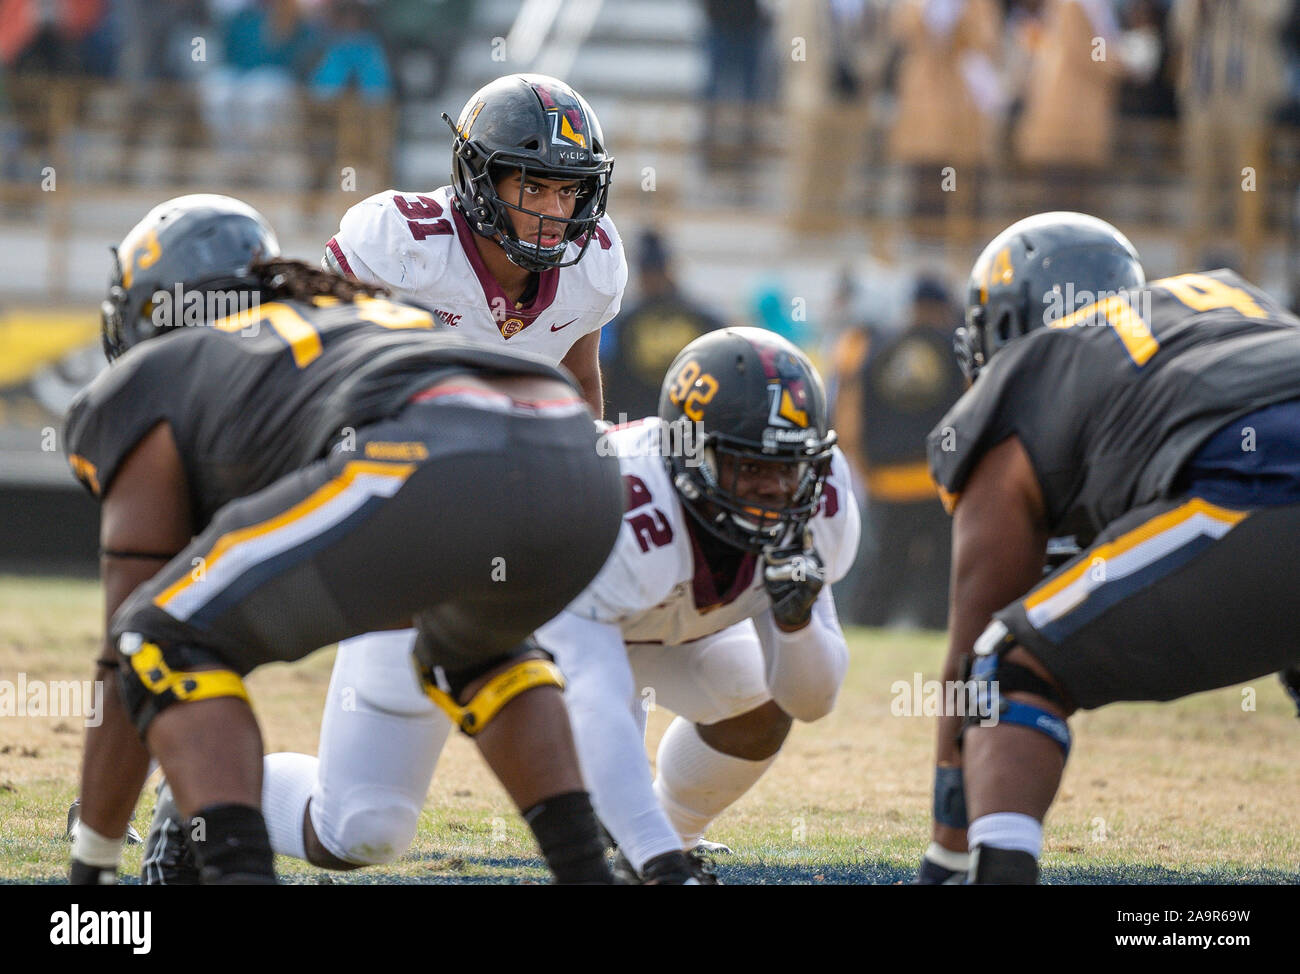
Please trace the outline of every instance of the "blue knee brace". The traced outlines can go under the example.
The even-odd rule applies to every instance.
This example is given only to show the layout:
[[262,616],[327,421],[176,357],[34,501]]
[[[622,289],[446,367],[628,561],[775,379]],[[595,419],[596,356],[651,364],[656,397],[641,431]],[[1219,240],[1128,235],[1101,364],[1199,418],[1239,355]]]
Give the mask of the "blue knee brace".
[[1034,704],[1006,699],[1003,695],[1010,692],[1027,692],[1044,697],[1056,703],[1063,703],[1049,684],[1025,667],[1002,661],[1001,656],[1006,647],[1004,642],[1004,647],[991,653],[975,657],[970,677],[978,685],[978,702],[977,713],[966,716],[966,728],[975,723],[990,723],[996,703],[996,722],[1019,725],[1039,732],[1051,738],[1062,750],[1064,759],[1068,759],[1072,738],[1067,722],[1062,718]]

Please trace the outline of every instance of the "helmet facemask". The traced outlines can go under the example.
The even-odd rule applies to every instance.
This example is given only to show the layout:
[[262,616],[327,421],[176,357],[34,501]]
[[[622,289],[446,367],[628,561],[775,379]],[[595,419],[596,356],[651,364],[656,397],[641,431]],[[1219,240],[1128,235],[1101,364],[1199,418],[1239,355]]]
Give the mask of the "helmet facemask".
[[[457,136],[453,154],[453,179],[459,201],[473,201],[467,215],[476,232],[499,243],[513,263],[528,270],[537,272],[574,265],[581,259],[590,243],[599,221],[605,214],[613,163],[610,159],[589,167],[543,167],[527,155],[500,150],[487,154],[473,141],[460,136],[448,115],[443,115]],[[524,186],[531,178],[581,183],[573,214],[567,218],[530,210],[524,203]],[[520,195],[513,201],[504,198],[497,192],[497,183],[517,170],[520,178]],[[521,238],[515,231],[509,210],[538,221],[535,236]],[[560,241],[549,248],[542,243],[543,228],[561,227]],[[566,248],[573,241],[579,241],[579,249],[572,258],[565,259]]]
[[[754,553],[790,542],[816,513],[821,499],[822,485],[829,470],[835,434],[823,442],[810,441],[809,449],[794,448],[781,453],[765,452],[744,441],[714,433],[704,436],[697,466],[691,469],[677,459],[674,463],[674,481],[688,510],[705,529],[731,546]],[[793,467],[790,478],[793,485],[785,502],[778,506],[741,494],[739,488],[742,465],[746,463],[779,463]]]
[[101,304],[101,335],[105,356],[110,362],[125,353],[130,344],[124,335],[124,318],[123,309],[127,306],[128,296],[123,284],[124,276],[120,257],[117,247],[110,247],[113,258],[113,265],[108,293]]

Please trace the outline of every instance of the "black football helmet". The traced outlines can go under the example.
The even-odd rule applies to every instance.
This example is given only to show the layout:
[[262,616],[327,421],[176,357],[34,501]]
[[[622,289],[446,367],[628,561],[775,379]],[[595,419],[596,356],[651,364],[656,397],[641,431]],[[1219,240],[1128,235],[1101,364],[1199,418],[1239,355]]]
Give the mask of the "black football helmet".
[[988,244],[974,264],[969,281],[964,326],[958,328],[953,343],[962,370],[971,381],[995,353],[1012,340],[1076,310],[1103,294],[1142,286],[1146,279],[1138,254],[1128,239],[1108,222],[1080,213],[1061,211],[1036,214],[1011,225]]
[[[533,272],[571,265],[580,260],[605,210],[614,160],[607,152],[600,124],[586,100],[564,82],[546,75],[516,74],[497,79],[473,94],[455,123],[444,113],[442,117],[454,132],[452,178],[457,203],[475,231],[498,242],[513,262]],[[525,208],[522,196],[513,202],[500,198],[495,184],[514,169],[523,177],[582,181],[573,216],[561,219]],[[541,225],[536,238],[524,240],[516,236],[506,211],[514,210],[564,227],[561,241],[553,247],[542,247]],[[565,261],[566,247],[575,239],[581,244],[575,256]]]
[[[734,547],[754,552],[785,543],[816,513],[837,435],[829,428],[824,383],[806,356],[790,342],[770,331],[751,327],[734,327],[708,333],[687,345],[670,366],[660,393],[659,417],[668,424],[680,424],[687,449],[667,450],[670,474],[686,509],[706,530]],[[794,466],[796,487],[785,506],[771,507],[737,495],[736,483],[742,461],[783,462]],[[730,477],[725,479],[720,459],[731,456]]]
[[253,262],[280,256],[278,240],[266,220],[255,209],[236,199],[222,195],[198,194],[174,198],[156,206],[127,234],[120,245],[113,249],[114,261],[108,294],[101,306],[101,322],[104,351],[110,362],[131,347],[180,322],[158,323],[153,312],[158,293],[170,294],[177,286],[192,292],[250,289],[260,286],[249,268]]

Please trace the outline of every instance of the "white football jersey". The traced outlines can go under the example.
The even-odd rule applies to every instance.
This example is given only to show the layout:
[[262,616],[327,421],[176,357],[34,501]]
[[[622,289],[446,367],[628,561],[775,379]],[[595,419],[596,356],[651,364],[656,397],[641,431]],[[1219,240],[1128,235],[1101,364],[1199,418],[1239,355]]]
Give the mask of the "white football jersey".
[[[662,420],[650,418],[610,430],[606,439],[617,454],[628,495],[627,510],[617,543],[599,574],[566,610],[583,618],[619,626],[626,643],[649,642],[675,645],[713,634],[768,610],[772,604],[763,586],[759,556],[746,555],[731,592],[718,593],[686,524],[689,517],[673,485],[659,447]],[[837,447],[824,485],[821,506],[809,524],[815,547],[827,570],[828,581],[837,581],[847,573],[856,555],[860,531],[859,515],[852,496],[848,463]]]
[[[623,246],[612,221],[606,214],[598,223],[595,236],[577,265],[540,272],[537,293],[531,301],[520,303],[510,301],[485,266],[473,241],[473,230],[453,204],[453,187],[446,186],[427,194],[385,191],[352,206],[343,216],[338,233],[326,244],[325,266],[368,283],[388,287],[398,298],[407,298],[431,309],[446,328],[481,346],[525,350],[558,364],[578,339],[597,330],[617,314],[628,275]],[[575,256],[580,245],[572,241],[566,250],[566,260]]]

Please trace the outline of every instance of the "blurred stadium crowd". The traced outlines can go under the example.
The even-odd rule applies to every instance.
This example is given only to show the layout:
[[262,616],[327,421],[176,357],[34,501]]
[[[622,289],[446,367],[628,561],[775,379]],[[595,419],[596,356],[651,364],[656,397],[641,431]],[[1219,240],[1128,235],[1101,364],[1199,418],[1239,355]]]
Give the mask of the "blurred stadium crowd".
[[[666,365],[685,343],[720,324],[753,323],[777,330],[815,354],[836,397],[835,423],[857,472],[871,533],[842,602],[846,621],[944,625],[948,526],[924,468],[923,436],[962,388],[948,347],[964,295],[958,290],[978,240],[1026,213],[1058,207],[1093,212],[1129,232],[1157,271],[1230,265],[1296,299],[1296,183],[1300,168],[1300,3],[1295,0],[566,0],[170,0],[0,0],[0,236],[6,244],[38,238],[46,262],[0,283],[0,330],[18,307],[74,302],[89,322],[105,267],[78,258],[79,231],[103,248],[146,204],[182,191],[231,191],[262,207],[306,255],[315,255],[348,205],[387,186],[431,188],[445,182],[447,131],[438,118],[490,77],[517,70],[562,74],[598,109],[617,160],[610,213],[620,224],[634,271],[620,317],[607,328],[602,345],[610,417],[650,413]],[[69,363],[71,338],[25,356],[22,367],[0,371],[0,449],[10,482],[23,480],[12,451],[26,441],[4,429],[52,421],[63,393],[33,392],[54,370],[85,380]],[[89,232],[90,208],[120,199]],[[45,195],[51,166],[61,191]]]

